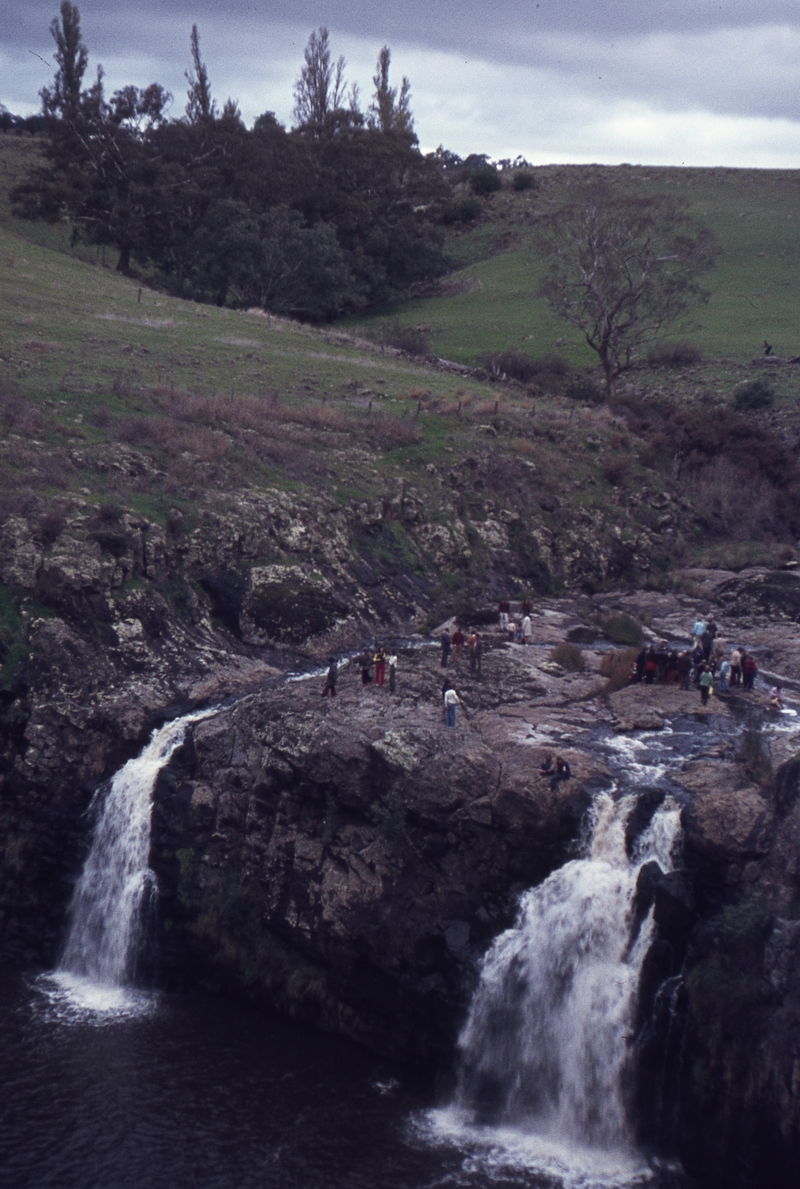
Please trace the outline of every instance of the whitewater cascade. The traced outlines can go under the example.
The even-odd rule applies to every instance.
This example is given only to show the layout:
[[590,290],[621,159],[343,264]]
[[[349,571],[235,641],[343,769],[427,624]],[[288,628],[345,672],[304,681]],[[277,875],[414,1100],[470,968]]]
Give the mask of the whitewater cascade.
[[569,862],[537,887],[523,894],[516,925],[497,938],[484,958],[480,980],[459,1042],[463,1057],[456,1110],[470,1120],[523,1131],[565,1147],[624,1152],[631,1148],[624,1099],[624,1078],[641,968],[652,938],[652,910],[636,930],[634,899],[638,872],[645,862],[655,859],[664,871],[672,870],[672,852],[680,830],[680,807],[668,796],[628,856],[626,849],[626,823],[636,802],[635,794],[616,799],[604,792],[594,802],[584,857]]
[[214,710],[191,713],[154,731],[146,747],[138,757],[127,762],[95,796],[104,797],[91,848],[70,904],[70,929],[58,973],[78,976],[94,984],[122,988],[131,977],[141,941],[143,907],[155,888],[155,876],[148,864],[150,844],[152,797],[157,775],[183,741],[187,725],[213,714]]

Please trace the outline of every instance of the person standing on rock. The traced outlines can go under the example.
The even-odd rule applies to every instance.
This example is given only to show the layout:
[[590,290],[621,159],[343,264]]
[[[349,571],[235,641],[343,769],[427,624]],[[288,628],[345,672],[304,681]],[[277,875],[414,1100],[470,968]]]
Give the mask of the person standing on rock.
[[523,616],[527,615],[531,615],[533,611],[533,601],[529,598],[525,598],[521,603],[521,613]]
[[362,686],[367,686],[372,682],[371,663],[369,655],[365,654],[361,660],[361,676]]
[[455,690],[450,685],[443,695],[443,701],[445,713],[445,722],[446,726],[455,728],[456,723],[456,707],[461,704],[460,700]]
[[736,647],[733,652],[730,659],[731,671],[731,687],[739,686],[742,681],[742,667],[743,651],[740,647]]
[[456,624],[456,629],[452,635],[452,646],[454,662],[457,666],[460,662],[465,641],[465,637],[460,625]]
[[508,627],[510,611],[510,605],[509,600],[504,598],[499,604],[499,625],[502,630],[506,630]]
[[708,704],[710,694],[713,687],[713,676],[710,670],[706,665],[702,665],[699,674],[698,681],[701,697],[701,702],[704,707]]
[[653,684],[657,670],[657,665],[654,646],[652,644],[647,650],[645,662],[645,680],[648,685]]
[[701,644],[705,661],[708,662],[710,658],[713,641],[713,637],[708,625],[701,638]]
[[678,668],[680,676],[680,689],[689,691],[690,686],[692,667],[692,657],[688,649],[685,649],[680,655],[678,659]]
[[441,636],[441,667],[447,667],[451,650],[452,642],[451,636],[449,631],[445,629]]
[[322,692],[322,696],[330,695],[335,698],[337,692],[336,688],[338,680],[338,661],[333,657],[328,657],[329,667],[327,672],[325,685]]
[[386,662],[388,666],[389,674],[389,686],[392,693],[396,692],[397,655],[392,652],[387,658]]
[[698,618],[696,621],[692,630],[692,635],[694,638],[694,645],[702,648],[702,637],[706,630],[706,624],[702,619]]
[[383,686],[385,683],[385,674],[386,654],[383,646],[377,646],[373,657],[373,661],[375,666],[375,684]]
[[719,666],[720,684],[719,688],[721,693],[725,693],[729,692],[729,680],[731,672],[731,663],[723,656]]
[[704,663],[704,656],[702,648],[700,645],[695,645],[691,653],[693,665],[693,678],[695,685],[697,683],[701,667]]
[[532,623],[530,615],[526,614],[522,621],[522,628],[523,644],[527,646],[532,644]]
[[473,629],[468,639],[468,645],[470,657],[470,674],[482,678],[482,654],[483,648],[482,639],[475,629]]
[[753,691],[754,681],[758,671],[755,657],[751,654],[745,654],[742,662],[743,688],[748,691]]

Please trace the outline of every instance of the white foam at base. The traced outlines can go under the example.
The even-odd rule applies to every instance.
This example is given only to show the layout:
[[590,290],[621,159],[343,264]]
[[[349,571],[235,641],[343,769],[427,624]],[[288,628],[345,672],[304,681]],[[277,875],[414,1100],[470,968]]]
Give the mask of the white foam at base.
[[559,1142],[550,1137],[517,1127],[503,1126],[477,1126],[471,1120],[469,1112],[454,1106],[428,1111],[413,1124],[420,1139],[430,1145],[443,1144],[462,1149],[465,1153],[462,1168],[466,1180],[474,1173],[494,1179],[515,1172],[524,1172],[531,1177],[538,1176],[557,1183],[565,1189],[623,1189],[646,1184],[653,1179],[653,1170],[635,1152],[584,1147]]
[[65,1024],[84,1023],[100,1024],[117,1023],[127,1019],[138,1018],[152,1013],[156,1008],[158,1000],[156,994],[126,987],[93,982],[87,978],[64,971],[58,971],[40,976],[35,980],[35,987],[44,1001],[39,1005],[38,1014],[48,1022]]

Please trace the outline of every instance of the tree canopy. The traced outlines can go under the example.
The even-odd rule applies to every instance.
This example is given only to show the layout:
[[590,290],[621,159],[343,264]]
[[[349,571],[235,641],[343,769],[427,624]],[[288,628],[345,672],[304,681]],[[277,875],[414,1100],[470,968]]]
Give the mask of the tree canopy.
[[537,244],[545,259],[547,271],[540,291],[556,314],[580,329],[602,365],[608,394],[613,394],[618,376],[632,366],[638,350],[667,326],[681,319],[693,304],[706,301],[709,295],[701,286],[698,278],[713,265],[719,251],[709,231],[687,213],[687,203],[669,196],[633,197],[596,183],[580,199],[557,210],[541,226]]
[[374,97],[366,115],[359,110],[357,88],[346,89],[343,57],[333,62],[328,31],[324,27],[311,33],[294,93],[296,126],[288,131],[267,111],[247,130],[234,100],[217,109],[196,25],[190,30],[187,104],[181,117],[167,118],[171,96],[156,82],[143,89],[128,85],[107,98],[101,68],[89,88],[82,85],[89,61],[77,7],[65,0],[51,25],[57,68],[53,85],[40,92],[47,125],[45,160],[12,194],[17,214],[70,222],[74,238],[117,247],[121,271],[137,266],[174,294],[222,304],[255,305],[302,318],[329,318],[392,298],[410,285],[443,271],[441,209],[446,187],[437,160],[421,155],[413,130],[408,79],[397,89],[389,85],[390,48],[379,51]]

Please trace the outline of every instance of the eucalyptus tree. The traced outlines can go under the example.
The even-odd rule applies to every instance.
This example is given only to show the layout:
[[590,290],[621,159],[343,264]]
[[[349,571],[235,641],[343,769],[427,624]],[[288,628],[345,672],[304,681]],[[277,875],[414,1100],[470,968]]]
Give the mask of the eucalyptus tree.
[[607,394],[613,395],[618,376],[631,367],[643,345],[685,316],[692,305],[708,301],[710,294],[700,286],[699,278],[711,268],[720,252],[710,232],[689,214],[686,201],[666,195],[636,196],[616,191],[604,183],[590,186],[580,198],[559,208],[541,223],[536,241],[547,268],[540,291],[556,315],[580,329],[588,346],[597,353],[603,371]]

